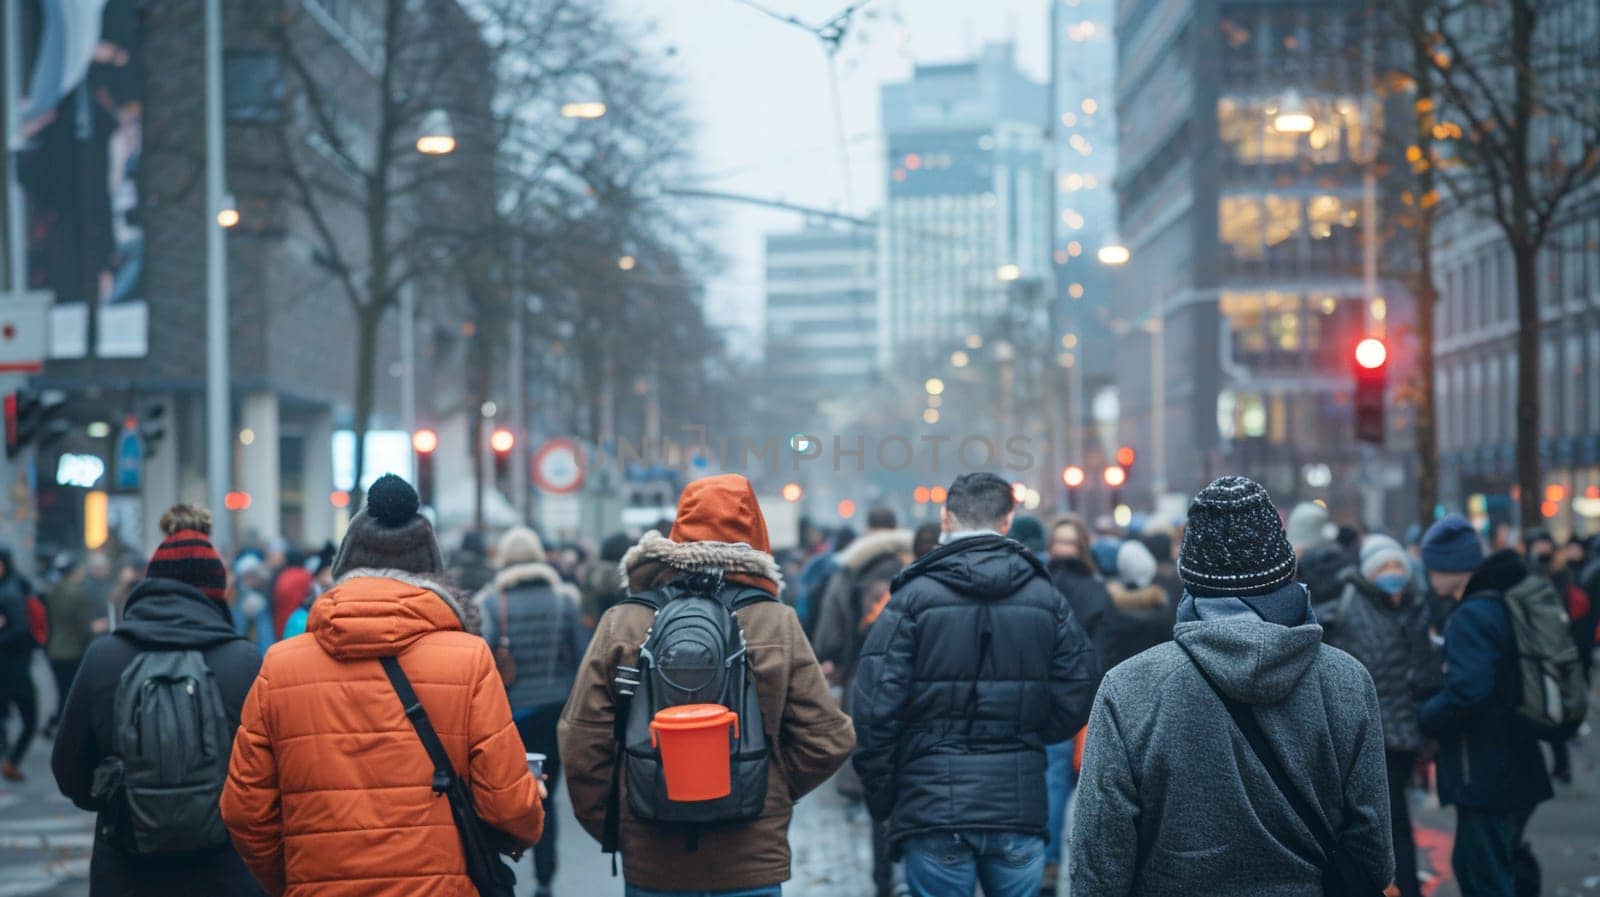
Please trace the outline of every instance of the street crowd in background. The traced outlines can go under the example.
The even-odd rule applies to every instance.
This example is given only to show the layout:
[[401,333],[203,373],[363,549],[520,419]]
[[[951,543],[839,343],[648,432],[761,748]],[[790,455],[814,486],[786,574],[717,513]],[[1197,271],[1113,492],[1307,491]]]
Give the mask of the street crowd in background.
[[[531,527],[463,535],[447,556],[409,483],[381,477],[340,542],[300,550],[277,538],[220,555],[206,510],[181,504],[162,518],[163,541],[148,558],[102,551],[57,559],[33,581],[0,549],[0,775],[15,781],[42,719],[58,788],[80,808],[98,813],[90,894],[506,894],[500,855],[532,874],[539,897],[559,889],[551,798],[565,786],[577,820],[620,863],[628,894],[777,895],[790,876],[789,822],[795,802],[829,779],[874,819],[872,887],[879,896],[1127,895],[1423,894],[1410,808],[1415,790],[1430,787],[1457,814],[1452,868],[1464,897],[1539,894],[1539,867],[1524,838],[1531,814],[1572,776],[1569,742],[1581,736],[1600,607],[1600,537],[1559,542],[1543,531],[1485,533],[1455,514],[1394,536],[1339,524],[1316,502],[1281,512],[1256,482],[1224,476],[1196,495],[1182,521],[1140,516],[1127,528],[1070,514],[1047,522],[1018,513],[1009,482],[977,472],[950,483],[939,520],[907,529],[887,507],[868,511],[863,532],[804,524],[798,548],[774,552],[751,484],[734,474],[690,482],[671,521],[589,545],[547,546]],[[726,797],[676,799],[664,719],[709,702],[733,715]],[[47,655],[62,706],[38,708],[29,669],[36,651]]]

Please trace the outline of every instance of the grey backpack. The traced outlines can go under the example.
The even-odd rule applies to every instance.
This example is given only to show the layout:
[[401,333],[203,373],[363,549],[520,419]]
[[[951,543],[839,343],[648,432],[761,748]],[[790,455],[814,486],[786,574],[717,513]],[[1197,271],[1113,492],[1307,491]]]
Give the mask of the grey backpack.
[[1587,689],[1565,603],[1552,582],[1542,576],[1530,576],[1509,590],[1505,596],[1517,648],[1520,684],[1516,714],[1540,736],[1549,738],[1570,737],[1582,721],[1587,709]]
[[229,842],[218,805],[227,772],[232,739],[224,702],[212,671],[199,650],[148,650],[139,652],[122,673],[115,696],[113,744],[115,760],[120,766],[120,781],[104,789],[110,808],[106,834],[126,852],[142,855],[185,853],[219,847]]

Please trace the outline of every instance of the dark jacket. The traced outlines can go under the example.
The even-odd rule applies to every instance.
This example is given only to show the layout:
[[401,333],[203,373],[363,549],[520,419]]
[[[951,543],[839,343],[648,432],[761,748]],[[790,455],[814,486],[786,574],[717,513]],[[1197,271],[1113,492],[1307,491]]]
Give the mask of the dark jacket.
[[891,842],[933,831],[1008,831],[1046,835],[1045,745],[1069,739],[1083,725],[1100,678],[1099,660],[1066,600],[1052,584],[1042,564],[1018,542],[996,535],[979,535],[947,543],[915,562],[895,579],[889,604],[869,632],[857,670],[853,701],[858,748],[854,759],[873,817],[888,821]]
[[1089,726],[1071,838],[1071,886],[1073,897],[1233,897],[1299,897],[1320,893],[1317,843],[1268,775],[1196,663],[1231,697],[1252,707],[1262,729],[1297,786],[1374,882],[1392,881],[1393,863],[1385,760],[1375,691],[1366,670],[1346,654],[1321,644],[1321,628],[1310,619],[1290,627],[1264,621],[1236,600],[1183,598],[1173,643],[1152,648],[1108,673],[1097,696]]
[[46,654],[52,661],[68,661],[81,659],[95,634],[93,628],[95,619],[107,616],[104,603],[93,599],[84,579],[73,580],[68,578],[60,581],[51,589],[47,603],[50,615],[50,636]]
[[1101,622],[1101,662],[1106,671],[1154,646],[1172,640],[1176,607],[1169,602],[1167,591],[1155,582],[1141,589],[1134,589],[1113,581],[1107,588],[1111,598],[1111,608]]
[[21,680],[29,675],[29,667],[33,651],[38,647],[30,623],[28,600],[32,593],[31,584],[11,566],[9,552],[2,552],[0,556],[6,567],[4,578],[0,578],[0,616],[5,620],[0,626],[0,684]]
[[1528,576],[1525,564],[1513,550],[1505,549],[1488,557],[1468,583],[1464,597],[1446,625],[1444,688],[1423,703],[1419,714],[1423,732],[1439,741],[1438,788],[1442,803],[1491,812],[1527,811],[1553,794],[1538,740],[1514,715],[1519,685],[1517,649],[1504,593]]
[[[98,639],[89,646],[65,704],[52,755],[52,766],[59,790],[81,809],[98,812],[103,809],[90,795],[95,767],[113,751],[114,701],[123,670],[143,649],[189,649],[201,651],[219,686],[231,729],[237,729],[244,700],[258,672],[262,657],[254,645],[235,634],[228,609],[181,581],[148,578],[133,589],[126,602],[122,620],[112,637]],[[91,896],[184,894],[255,895],[264,893],[231,846],[179,858],[146,858],[130,856],[97,836],[90,868]]]
[[823,593],[818,619],[812,640],[818,661],[834,663],[833,682],[847,688],[853,679],[861,647],[864,643],[873,604],[905,566],[904,556],[910,554],[912,533],[905,530],[883,530],[864,534],[835,555],[838,566]]
[[566,702],[588,643],[588,633],[581,620],[580,598],[575,589],[562,581],[556,571],[546,563],[515,564],[500,571],[481,595],[481,616],[484,636],[493,650],[499,647],[501,603],[505,599],[510,650],[516,666],[514,679],[505,691],[513,713]]
[[1103,661],[1106,649],[1101,630],[1101,623],[1111,606],[1111,598],[1103,581],[1092,572],[1084,561],[1073,558],[1058,558],[1048,562],[1047,569],[1050,580],[1066,599],[1078,624],[1086,633],[1102,660],[1101,669],[1107,668]]
[[1373,679],[1382,713],[1385,747],[1392,751],[1417,751],[1423,746],[1423,738],[1417,716],[1418,707],[1413,689],[1420,667],[1431,655],[1428,634],[1429,610],[1425,596],[1406,588],[1398,605],[1353,569],[1345,573],[1345,587],[1338,600],[1315,608],[1317,618],[1324,628],[1324,642],[1349,653],[1361,662]]
[[1299,561],[1296,578],[1308,587],[1312,607],[1318,607],[1337,600],[1343,589],[1345,571],[1358,563],[1358,559],[1336,543],[1327,543],[1309,549]]

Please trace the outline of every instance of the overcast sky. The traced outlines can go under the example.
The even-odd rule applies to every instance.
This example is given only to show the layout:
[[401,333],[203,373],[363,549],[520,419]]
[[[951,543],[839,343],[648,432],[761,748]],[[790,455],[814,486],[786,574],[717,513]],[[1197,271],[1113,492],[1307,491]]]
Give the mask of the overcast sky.
[[[1013,40],[1023,69],[1042,82],[1046,76],[1047,0],[875,0],[858,12],[837,63],[853,190],[846,192],[829,84],[827,59],[817,38],[733,0],[612,0],[613,8],[648,28],[654,49],[676,48],[668,67],[677,75],[684,101],[696,128],[691,144],[702,177],[698,187],[864,214],[880,207],[883,192],[878,86],[907,77],[914,62],[952,61],[970,57],[987,41]],[[759,352],[763,293],[762,238],[765,233],[798,228],[803,221],[797,215],[719,202],[712,210],[720,226],[711,236],[728,260],[728,268],[708,285],[707,310],[713,323],[726,329],[740,354]],[[845,7],[847,0],[758,0],[763,6],[815,25]]]

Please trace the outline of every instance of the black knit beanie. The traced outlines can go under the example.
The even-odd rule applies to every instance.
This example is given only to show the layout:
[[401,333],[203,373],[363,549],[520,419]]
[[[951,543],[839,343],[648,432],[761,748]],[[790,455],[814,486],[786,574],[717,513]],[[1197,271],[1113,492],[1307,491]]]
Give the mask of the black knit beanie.
[[420,500],[412,486],[393,474],[384,474],[368,491],[364,508],[351,522],[333,562],[333,577],[338,578],[355,569],[388,569],[420,574],[441,573],[445,570],[442,555],[431,526],[418,512]]
[[1216,480],[1197,494],[1190,505],[1178,563],[1180,577],[1188,591],[1196,597],[1249,597],[1269,594],[1293,580],[1297,559],[1287,539],[1281,519],[1265,488],[1246,477],[1226,476]]

